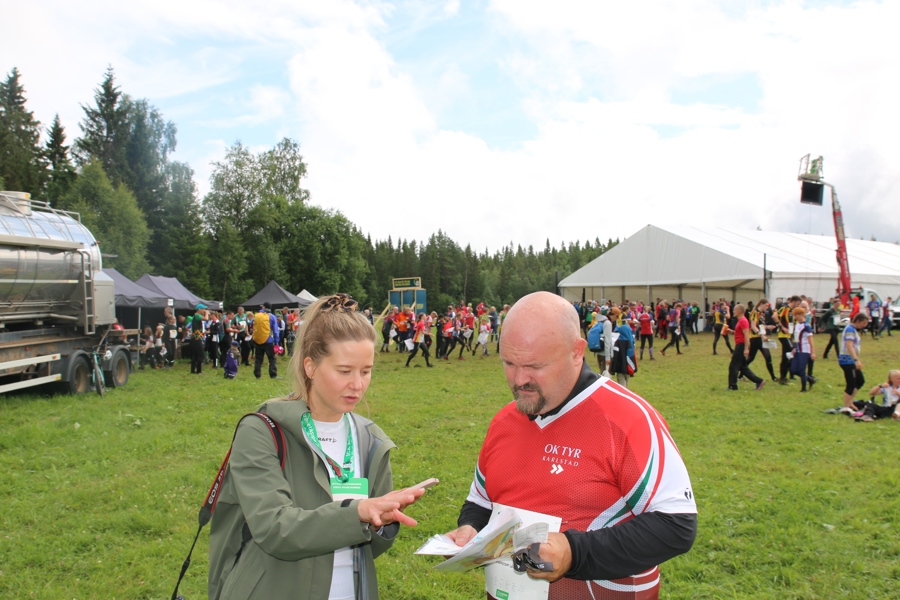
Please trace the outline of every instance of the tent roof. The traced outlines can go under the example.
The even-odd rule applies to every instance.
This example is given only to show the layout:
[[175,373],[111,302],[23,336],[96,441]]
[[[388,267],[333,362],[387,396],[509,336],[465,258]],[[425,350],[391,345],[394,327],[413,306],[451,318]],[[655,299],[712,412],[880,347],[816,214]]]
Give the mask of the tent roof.
[[305,307],[312,303],[289,292],[283,288],[276,282],[272,280],[261,290],[252,297],[244,302],[242,306],[255,308],[261,305],[265,302],[269,302],[274,307]]
[[319,299],[304,288],[302,291],[297,294],[297,297],[307,300],[310,302],[314,302]]
[[115,305],[120,307],[163,308],[170,305],[170,298],[133,282],[113,268],[105,268],[101,271],[114,281]]
[[153,276],[145,273],[136,283],[161,295],[174,299],[174,308],[181,309],[194,310],[199,303],[203,303],[209,308],[213,310],[221,310],[222,306],[222,302],[201,299],[186,288],[175,278],[158,276]]
[[[762,280],[764,271],[772,278],[836,278],[838,271],[835,255],[836,243],[835,237],[752,230],[748,231],[717,227],[665,226],[648,225],[560,282],[560,288],[583,287],[668,285],[715,283],[723,287],[740,286],[742,282]],[[847,239],[850,270],[854,281],[860,276],[880,278],[890,282],[900,280],[900,245],[880,242]]]

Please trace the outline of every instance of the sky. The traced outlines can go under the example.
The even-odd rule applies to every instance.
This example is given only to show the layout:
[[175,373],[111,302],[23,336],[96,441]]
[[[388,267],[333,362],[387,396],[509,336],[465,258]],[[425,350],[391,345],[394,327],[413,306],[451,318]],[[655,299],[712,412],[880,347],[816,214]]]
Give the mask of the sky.
[[236,140],[260,152],[287,136],[299,142],[307,165],[311,203],[342,213],[373,239],[426,239],[440,229],[463,247],[493,252],[509,244],[541,248],[579,241],[625,238],[648,224],[714,226],[833,235],[831,210],[799,203],[798,162],[805,154],[824,155],[824,176],[839,193],[848,237],[900,242],[900,117],[897,109],[900,86],[900,1],[686,0],[632,2],[600,0],[376,1],[271,0],[263,4],[237,0],[9,2],[0,48],[0,72],[19,68],[31,111],[46,126],[58,112],[71,142],[108,66],[112,66],[123,93],[147,99],[178,127],[178,147],[172,158],[192,165],[201,196],[208,191],[212,166]]

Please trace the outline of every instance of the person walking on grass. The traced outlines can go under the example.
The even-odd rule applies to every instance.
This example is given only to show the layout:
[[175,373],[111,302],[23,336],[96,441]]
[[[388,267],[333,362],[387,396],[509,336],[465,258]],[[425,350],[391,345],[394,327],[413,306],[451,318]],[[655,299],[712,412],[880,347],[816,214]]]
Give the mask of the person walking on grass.
[[678,355],[681,355],[680,348],[680,334],[679,330],[681,303],[677,303],[670,309],[669,309],[666,317],[667,321],[668,332],[670,339],[669,343],[660,351],[661,356],[665,356],[665,352],[674,344]]
[[749,345],[750,328],[748,320],[745,316],[745,308],[741,303],[734,306],[734,315],[737,320],[735,326],[735,344],[728,370],[728,390],[738,390],[738,374],[756,385],[756,391],[761,390],[765,383],[763,379],[754,374],[747,365],[750,350]]
[[893,324],[893,305],[891,297],[887,297],[882,307],[882,312],[883,314],[878,334],[880,338],[882,332],[886,331],[888,336],[893,337],[891,332]]
[[426,342],[426,333],[429,327],[427,321],[425,313],[419,313],[415,324],[411,333],[412,346],[412,350],[406,361],[406,367],[409,367],[411,361],[420,350],[425,360],[427,367],[431,367],[429,352]]
[[865,383],[865,378],[863,374],[863,365],[860,360],[861,340],[860,332],[864,332],[868,325],[868,316],[863,312],[858,312],[844,329],[841,335],[841,343],[838,356],[838,361],[845,378],[845,386],[843,400],[843,405],[838,412],[849,413],[855,412],[854,399],[857,392]]
[[778,329],[778,338],[781,345],[781,359],[778,384],[787,385],[787,377],[790,367],[791,360],[788,355],[792,350],[792,346],[791,339],[794,325],[793,321],[792,310],[800,305],[801,299],[798,295],[794,295],[778,309],[776,318]]
[[829,335],[829,341],[824,350],[823,358],[827,360],[829,351],[833,348],[837,354],[839,350],[838,336],[840,317],[840,312],[837,298],[832,298],[826,311],[823,316],[824,322],[824,332]]
[[812,328],[806,320],[806,309],[800,305],[793,310],[793,316],[795,325],[793,336],[793,353],[790,370],[792,374],[801,377],[801,392],[806,392],[808,383],[810,391],[816,380],[807,374],[808,365],[815,360],[815,353]]
[[733,349],[729,340],[726,327],[728,318],[728,313],[727,304],[723,301],[717,305],[713,315],[714,321],[713,330],[714,328],[713,354],[717,355],[717,345],[720,337],[724,337],[725,343],[729,351],[733,354]]

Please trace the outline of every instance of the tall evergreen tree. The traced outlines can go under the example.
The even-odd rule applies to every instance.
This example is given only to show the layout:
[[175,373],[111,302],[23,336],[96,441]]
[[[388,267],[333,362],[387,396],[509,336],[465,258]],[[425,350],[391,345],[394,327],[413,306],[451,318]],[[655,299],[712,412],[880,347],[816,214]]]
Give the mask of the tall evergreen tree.
[[123,93],[115,83],[115,76],[111,65],[107,70],[100,88],[96,89],[94,96],[95,106],[81,106],[86,115],[80,126],[84,135],[76,141],[73,153],[77,163],[82,166],[94,160],[99,162],[107,176],[114,185],[125,183],[130,179],[127,161],[127,154],[129,135],[128,103],[123,102]]
[[163,228],[165,219],[162,210],[166,186],[166,167],[169,154],[175,150],[177,129],[171,121],[165,121],[158,109],[150,105],[146,99],[134,100],[124,94],[122,102],[126,115],[127,137],[125,144],[125,159],[127,164],[124,181],[133,192],[147,220],[148,225],[152,230],[157,231]]
[[186,163],[172,162],[166,165],[164,173],[165,179],[159,230],[154,230],[148,258],[157,274],[174,277],[200,297],[210,296],[210,268],[211,264],[209,239],[204,233],[193,170]]
[[43,149],[40,142],[40,124],[26,107],[25,89],[21,83],[19,70],[15,66],[0,85],[0,175],[9,189],[31,193],[35,197],[42,197],[48,176],[47,167]]
[[76,174],[69,156],[69,147],[65,145],[66,137],[64,128],[60,122],[59,116],[57,113],[51,126],[46,144],[46,157],[51,169],[46,189],[47,200],[55,205],[68,191],[75,179]]

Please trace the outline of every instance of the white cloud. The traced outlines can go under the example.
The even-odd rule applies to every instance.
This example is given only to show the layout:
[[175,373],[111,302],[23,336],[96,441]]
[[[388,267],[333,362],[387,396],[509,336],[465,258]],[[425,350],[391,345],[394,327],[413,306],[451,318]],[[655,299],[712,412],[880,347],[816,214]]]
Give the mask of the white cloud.
[[[839,188],[850,235],[898,237],[900,214],[888,208],[898,195],[900,152],[893,86],[900,76],[893,24],[900,22],[900,3],[864,2],[811,9],[796,1],[739,7],[706,0],[629,3],[578,1],[494,0],[484,21],[487,36],[515,43],[484,46],[503,50],[483,58],[519,85],[508,99],[510,109],[523,110],[536,134],[516,148],[495,149],[471,133],[443,128],[440,119],[460,105],[478,102],[478,85],[461,63],[428,64],[434,84],[426,84],[392,54],[392,44],[418,39],[422,52],[429,51],[429,27],[459,15],[460,3],[279,1],[257,11],[244,2],[118,3],[18,3],[16,21],[40,24],[40,44],[17,28],[0,39],[0,67],[22,69],[30,105],[47,124],[57,110],[74,138],[81,115],[79,102],[88,104],[107,64],[113,64],[123,88],[134,96],[168,100],[174,108],[165,117],[209,126],[196,139],[179,138],[179,159],[192,162],[201,192],[208,188],[209,160],[220,159],[230,141],[265,130],[274,144],[284,134],[299,140],[308,161],[313,202],[340,210],[375,238],[425,238],[440,227],[458,242],[493,250],[510,241],[524,245],[625,236],[649,222],[724,224],[830,234],[830,211],[799,206],[796,173],[798,158],[809,151],[826,156],[826,176]],[[711,79],[728,93],[728,82],[742,77],[759,83],[758,98],[718,99],[687,104],[672,101],[686,89]],[[274,65],[284,80],[231,84],[250,64]],[[401,32],[390,29],[398,19],[405,25]]]

